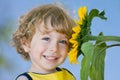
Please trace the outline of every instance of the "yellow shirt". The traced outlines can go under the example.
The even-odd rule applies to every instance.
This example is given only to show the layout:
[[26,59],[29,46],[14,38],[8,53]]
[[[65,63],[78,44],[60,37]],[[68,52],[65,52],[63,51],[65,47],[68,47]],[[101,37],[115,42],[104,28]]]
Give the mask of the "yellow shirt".
[[63,68],[62,67],[61,71],[53,72],[55,73],[46,74],[42,74],[29,72],[26,74],[30,74],[29,75],[32,79],[33,80],[75,80],[75,77],[67,70]]

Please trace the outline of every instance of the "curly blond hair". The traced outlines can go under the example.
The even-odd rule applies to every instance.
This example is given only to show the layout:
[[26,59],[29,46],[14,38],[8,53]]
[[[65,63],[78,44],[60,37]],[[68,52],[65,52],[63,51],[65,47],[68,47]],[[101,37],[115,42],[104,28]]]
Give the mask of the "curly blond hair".
[[[48,19],[50,18],[50,22],[52,26],[54,29],[55,30],[58,32],[65,34],[69,37],[67,38],[71,38],[72,30],[72,28],[75,24],[74,20],[64,11],[66,10],[63,10],[63,8],[56,6],[58,5],[52,4],[45,4],[47,5],[43,5],[32,9],[31,11],[24,15],[20,17],[19,21],[19,25],[17,30],[16,31],[13,35],[12,42],[14,47],[16,47],[17,52],[23,56],[25,58],[23,59],[29,60],[30,58],[28,53],[23,49],[21,41],[24,40],[28,41],[29,42],[31,41],[37,27],[39,27],[36,25],[40,25],[41,22],[45,22],[43,23],[46,25]],[[47,26],[45,26],[44,26],[46,30],[47,30]]]

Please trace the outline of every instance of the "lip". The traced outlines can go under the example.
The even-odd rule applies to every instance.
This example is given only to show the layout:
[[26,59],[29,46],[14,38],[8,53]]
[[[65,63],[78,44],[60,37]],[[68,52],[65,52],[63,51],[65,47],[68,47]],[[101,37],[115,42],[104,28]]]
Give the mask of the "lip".
[[43,55],[44,59],[49,62],[56,62],[59,58],[60,57],[52,56]]

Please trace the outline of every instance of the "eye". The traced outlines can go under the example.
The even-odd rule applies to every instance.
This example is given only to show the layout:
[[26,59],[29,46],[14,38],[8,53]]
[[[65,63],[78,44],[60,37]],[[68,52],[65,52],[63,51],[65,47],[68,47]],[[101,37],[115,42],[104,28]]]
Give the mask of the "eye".
[[51,39],[48,37],[43,37],[42,40],[49,41]]
[[60,41],[59,42],[59,43],[66,44],[67,44],[67,41],[66,40],[62,40]]

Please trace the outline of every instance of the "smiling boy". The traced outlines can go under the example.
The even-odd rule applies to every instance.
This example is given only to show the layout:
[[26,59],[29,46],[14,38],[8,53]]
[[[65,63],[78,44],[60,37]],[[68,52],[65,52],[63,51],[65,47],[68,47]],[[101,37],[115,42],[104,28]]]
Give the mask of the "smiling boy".
[[13,43],[17,50],[19,54],[21,54],[26,60],[30,60],[31,62],[31,66],[28,72],[21,74],[15,79],[18,80],[75,80],[75,78],[69,71],[64,68],[59,68],[58,66],[62,64],[65,60],[67,56],[68,50],[69,52],[70,46],[69,40],[71,37],[72,32],[72,28],[75,24],[75,23],[69,15],[61,8],[53,4],[46,4],[33,9],[29,12],[20,18],[20,22],[19,27],[13,36]]

